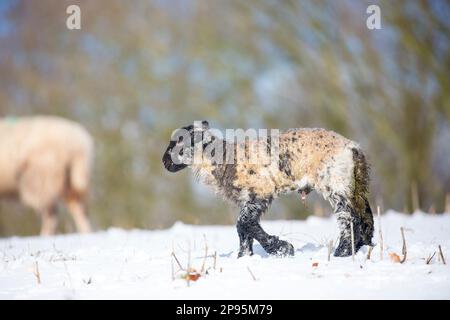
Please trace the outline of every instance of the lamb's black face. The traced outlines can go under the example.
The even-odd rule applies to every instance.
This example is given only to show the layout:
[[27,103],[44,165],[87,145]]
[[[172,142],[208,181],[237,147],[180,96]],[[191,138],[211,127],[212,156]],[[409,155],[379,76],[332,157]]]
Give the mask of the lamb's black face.
[[209,125],[207,121],[202,121],[200,126],[191,125],[175,130],[172,135],[169,145],[162,159],[165,168],[171,172],[177,172],[189,166],[192,161],[195,143],[201,142],[202,138],[202,134],[194,134],[199,131],[204,131],[209,129]]
[[[173,153],[175,158],[177,155],[174,154],[173,149],[175,148],[178,142],[176,141],[171,141],[164,155],[162,160],[165,168],[169,171],[172,172],[176,172],[181,170],[187,167],[187,164],[181,163],[175,163],[172,159],[172,155]],[[183,156],[183,150],[179,151],[179,156]]]

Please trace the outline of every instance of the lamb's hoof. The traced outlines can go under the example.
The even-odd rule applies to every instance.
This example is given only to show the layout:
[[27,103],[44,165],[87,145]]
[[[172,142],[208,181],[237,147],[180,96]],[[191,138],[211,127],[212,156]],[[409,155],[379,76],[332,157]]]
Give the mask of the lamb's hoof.
[[346,257],[352,255],[352,253],[351,248],[346,247],[342,246],[339,246],[335,251],[333,255],[336,257]]
[[[351,242],[347,241],[341,241],[335,251],[334,254],[335,257],[344,257],[351,256],[352,254],[352,247]],[[355,253],[361,248],[363,244],[359,241],[357,245],[355,247]]]
[[251,250],[240,250],[238,254],[237,258],[240,258],[244,256],[251,256],[253,255],[253,251]]
[[269,244],[265,249],[269,254],[279,256],[294,256],[294,249],[293,245],[288,242],[283,240],[279,240],[278,237],[273,236],[268,240]]
[[[335,257],[344,257],[351,256],[352,254],[352,246],[350,242],[348,241],[341,241],[335,251],[334,254]],[[355,247],[355,254],[364,244],[360,241],[358,241],[357,245]]]
[[278,256],[294,256],[294,248],[292,244],[286,241],[280,240],[279,241],[279,246],[275,253]]

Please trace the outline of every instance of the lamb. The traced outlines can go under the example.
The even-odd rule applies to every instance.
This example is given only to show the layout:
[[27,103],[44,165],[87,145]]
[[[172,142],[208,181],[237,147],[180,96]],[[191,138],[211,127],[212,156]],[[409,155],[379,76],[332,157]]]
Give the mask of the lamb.
[[[165,167],[169,172],[177,172],[189,166],[198,178],[241,209],[236,225],[240,243],[238,257],[253,254],[253,242],[255,238],[269,254],[285,256],[294,254],[294,247],[288,242],[266,233],[260,225],[260,218],[268,209],[274,199],[283,194],[296,191],[305,195],[314,190],[322,195],[331,205],[336,215],[340,234],[339,243],[334,252],[334,256],[343,257],[352,255],[351,223],[354,230],[353,242],[356,251],[364,245],[371,245],[374,230],[372,212],[368,201],[369,167],[364,154],[358,144],[334,132],[318,128],[289,129],[280,133],[277,138],[277,147],[278,153],[267,161],[252,162],[240,160],[237,154],[248,154],[261,147],[269,152],[273,146],[273,138],[258,139],[241,143],[229,142],[221,138],[210,129],[207,121],[192,125],[175,130],[162,160]],[[199,146],[202,161],[192,161]],[[224,152],[217,158],[216,150]],[[222,157],[225,161],[216,161]]]
[[57,227],[56,206],[59,200],[63,199],[73,218],[79,232],[86,233],[92,229],[86,214],[85,201],[88,193],[94,148],[93,140],[90,135],[80,124],[64,119],[51,116],[33,116],[35,117],[12,118],[0,118],[0,196],[20,199],[22,203],[29,206],[42,216],[41,235],[50,235],[55,233]]

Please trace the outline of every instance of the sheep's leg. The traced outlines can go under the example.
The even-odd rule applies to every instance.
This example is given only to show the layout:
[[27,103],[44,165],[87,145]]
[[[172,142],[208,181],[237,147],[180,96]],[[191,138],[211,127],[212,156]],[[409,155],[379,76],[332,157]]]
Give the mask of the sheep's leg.
[[351,227],[351,223],[353,223],[354,236],[355,252],[362,246],[361,239],[361,235],[360,231],[361,221],[360,217],[356,214],[354,209],[351,204],[351,201],[346,197],[342,195],[337,194],[333,194],[329,200],[333,207],[335,211],[337,217],[337,221],[340,232],[340,238],[339,243],[334,253],[334,256],[341,257],[348,256],[352,254],[352,246]]
[[247,239],[255,239],[259,242],[266,252],[270,254],[285,255],[294,255],[294,249],[292,245],[285,241],[281,240],[277,237],[266,233],[261,226],[259,222],[262,214],[267,208],[267,204],[264,201],[260,202],[255,202],[243,204],[237,223],[237,228],[240,239],[240,249],[238,257],[251,253],[251,241]]
[[44,210],[41,213],[42,221],[40,234],[43,236],[55,235],[57,224],[57,217],[55,212],[55,208],[51,208]]
[[238,233],[240,242],[240,247],[238,255],[238,259],[239,258],[245,255],[253,255],[253,239],[249,233],[246,227],[246,223],[240,223],[240,221],[238,218],[237,229]]
[[89,233],[91,230],[91,226],[89,221],[87,217],[86,211],[84,205],[80,201],[72,199],[66,200],[67,206],[73,218],[76,225],[77,229],[80,233]]
[[238,259],[239,258],[245,255],[253,255],[253,238],[251,237],[252,236],[239,234],[240,242],[240,247],[238,255]]
[[362,213],[361,226],[361,245],[366,245],[373,246],[372,241],[373,234],[374,230],[373,216],[371,208],[369,203],[366,197],[364,197],[365,206],[364,211],[364,213]]

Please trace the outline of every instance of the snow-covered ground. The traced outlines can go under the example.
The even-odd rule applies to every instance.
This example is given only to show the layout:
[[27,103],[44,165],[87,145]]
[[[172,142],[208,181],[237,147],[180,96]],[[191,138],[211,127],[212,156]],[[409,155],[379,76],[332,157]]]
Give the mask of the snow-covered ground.
[[[354,258],[333,258],[329,262],[327,244],[338,236],[334,219],[311,217],[305,221],[263,221],[263,227],[268,231],[292,242],[296,249],[294,258],[279,258],[266,255],[263,249],[255,241],[255,256],[237,259],[238,238],[234,226],[194,226],[178,223],[168,230],[152,231],[112,229],[88,235],[65,235],[44,238],[36,237],[0,239],[0,299],[241,299],[413,299],[450,299],[450,267],[439,261],[438,252],[427,266],[425,259],[441,246],[448,263],[450,259],[450,215],[426,215],[418,212],[412,216],[389,212],[381,217],[385,249],[384,259],[380,262],[380,250],[378,246],[373,249],[371,260],[365,260],[368,248],[364,247]],[[191,281],[189,287],[171,254],[172,250],[183,267],[187,266],[189,253],[192,268],[200,272],[204,262],[204,271],[197,281]],[[405,229],[407,244],[407,261],[402,264],[394,262],[389,258],[389,253],[396,253],[401,256],[402,243],[400,231],[402,225]],[[217,252],[217,258],[207,257],[205,262],[205,240],[208,247],[208,256]],[[172,279],[172,264],[175,271],[175,280]],[[374,242],[379,241],[377,232]]]

